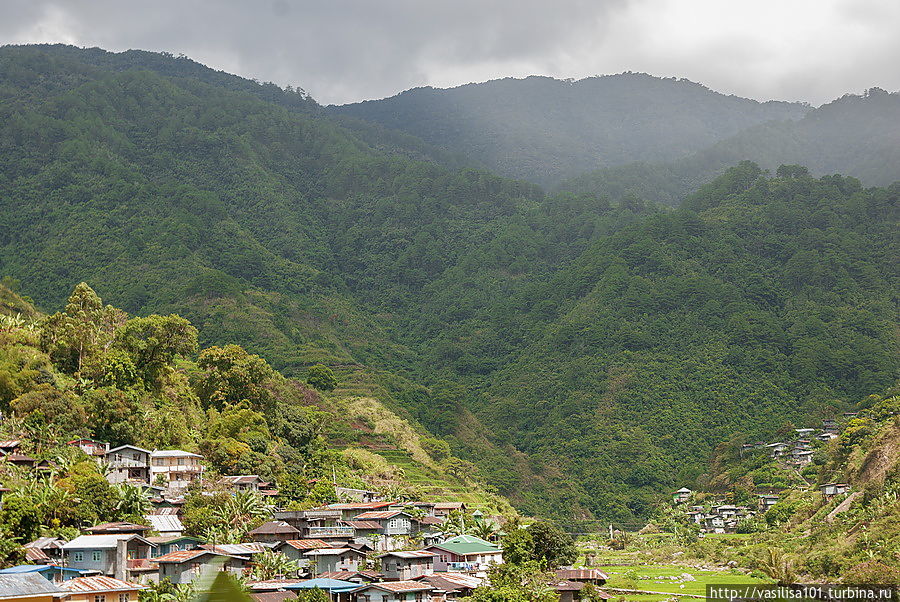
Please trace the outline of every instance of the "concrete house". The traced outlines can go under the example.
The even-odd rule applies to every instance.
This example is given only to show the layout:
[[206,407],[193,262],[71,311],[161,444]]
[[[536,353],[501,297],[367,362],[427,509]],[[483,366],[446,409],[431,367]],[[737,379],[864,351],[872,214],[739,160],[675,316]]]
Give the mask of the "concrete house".
[[140,573],[148,569],[154,544],[137,533],[119,534],[82,535],[65,544],[63,550],[69,567],[84,571],[94,571],[106,576],[110,576],[123,580],[132,579],[135,573]]
[[139,584],[128,582],[113,578],[100,576],[81,577],[64,582],[59,586],[70,593],[66,602],[137,602],[139,598],[139,592],[147,587]]
[[421,550],[419,551],[392,551],[377,556],[381,563],[381,572],[387,581],[404,581],[434,573],[434,560],[437,555],[433,552]]
[[356,519],[362,514],[377,511],[386,511],[395,503],[388,501],[381,501],[379,502],[341,503],[330,504],[323,508],[317,508],[307,512],[308,518],[312,518],[313,512],[321,510],[332,511],[340,511],[339,520],[351,520]]
[[441,572],[452,571],[473,572],[486,571],[491,565],[503,563],[502,548],[492,543],[471,535],[461,535],[427,547],[426,551],[432,552],[437,555],[434,562],[434,572]]
[[778,495],[772,494],[761,494],[758,496],[759,500],[759,509],[761,512],[765,512],[776,504],[780,499]]
[[203,549],[176,551],[154,559],[159,568],[158,576],[159,580],[168,579],[175,584],[190,583],[197,579],[213,574],[219,571],[226,571],[238,575],[242,574],[249,565],[249,558],[221,553]]
[[202,457],[201,455],[181,450],[157,450],[150,453],[150,475],[152,483],[156,483],[160,477],[170,491],[180,491],[185,489],[194,481],[202,478],[203,468],[201,463]]
[[108,450],[105,455],[105,461],[109,468],[106,479],[113,484],[123,483],[138,484],[150,484],[150,469],[149,465],[150,451],[130,445],[124,445]]
[[313,573],[317,575],[328,572],[353,571],[357,571],[361,568],[364,568],[365,558],[365,554],[359,551],[349,548],[319,548],[304,553],[304,556],[310,559],[310,565]]

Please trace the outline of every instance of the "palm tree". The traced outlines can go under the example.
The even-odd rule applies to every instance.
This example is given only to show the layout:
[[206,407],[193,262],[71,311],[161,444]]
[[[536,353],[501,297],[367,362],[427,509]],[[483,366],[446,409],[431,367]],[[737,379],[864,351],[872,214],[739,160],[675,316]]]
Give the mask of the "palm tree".
[[489,541],[496,535],[498,530],[495,524],[489,520],[481,520],[476,522],[471,532],[476,536],[484,540]]
[[253,574],[255,580],[266,580],[273,579],[277,577],[287,577],[296,576],[299,569],[298,563],[288,558],[285,554],[272,551],[266,551],[257,555],[254,559]]

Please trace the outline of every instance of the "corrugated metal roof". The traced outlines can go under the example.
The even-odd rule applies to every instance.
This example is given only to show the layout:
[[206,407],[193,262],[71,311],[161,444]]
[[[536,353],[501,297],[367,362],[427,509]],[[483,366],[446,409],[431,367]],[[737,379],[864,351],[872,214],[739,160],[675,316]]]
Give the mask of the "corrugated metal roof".
[[12,449],[17,447],[21,444],[21,440],[4,440],[0,442],[0,449]]
[[297,597],[296,593],[292,591],[273,591],[271,592],[259,592],[251,593],[249,597],[253,598],[256,602],[282,602],[285,600],[289,600],[296,599]]
[[104,576],[94,576],[90,577],[82,577],[76,578],[63,582],[60,587],[71,592],[90,593],[135,591],[145,589],[147,587],[142,585]]
[[278,520],[273,521],[267,521],[255,529],[249,531],[249,535],[268,534],[295,534],[299,535],[301,532],[286,522]]
[[434,589],[430,584],[417,581],[398,581],[394,582],[381,582],[362,586],[355,591],[359,592],[368,589],[375,588],[394,593],[425,591]]
[[82,535],[65,544],[63,550],[92,549],[116,548],[118,541],[137,539],[145,543],[152,545],[147,539],[135,534],[105,534],[101,535]]
[[349,581],[356,577],[361,577],[373,581],[381,580],[384,576],[383,574],[373,570],[363,570],[361,571],[344,571],[324,572],[318,575],[320,578],[340,580],[343,581]]
[[597,569],[560,569],[556,571],[556,577],[561,580],[604,580],[608,579],[608,575]]
[[204,549],[230,555],[246,556],[263,552],[270,549],[270,548],[260,543],[253,542],[241,544],[205,544],[199,547]]
[[387,556],[393,556],[406,559],[429,559],[438,555],[434,553],[422,550],[417,551],[393,551],[384,553],[377,556],[379,558]]
[[[394,504],[394,502],[370,502],[366,503],[338,503],[330,504],[326,507],[327,509],[342,510],[365,509],[373,510],[380,508],[388,507]],[[326,509],[324,508],[316,508],[319,509]]]
[[350,548],[323,548],[319,549],[316,549],[303,553],[307,556],[325,556],[342,555],[346,553],[352,553],[361,555],[365,555],[361,552]]
[[373,521],[359,520],[350,520],[348,521],[343,521],[343,524],[350,526],[358,530],[376,530],[381,528],[381,525],[377,522]]
[[382,520],[389,519],[404,513],[399,510],[395,510],[391,511],[377,511],[367,512],[360,514],[355,517],[355,520]]
[[203,456],[193,453],[181,450],[173,449],[175,450],[156,450],[150,453],[152,458],[173,457],[189,457],[202,458]]
[[0,599],[19,596],[66,593],[39,574],[33,573],[28,574],[4,574],[0,575]]
[[184,550],[174,551],[159,557],[151,559],[153,562],[162,563],[182,563],[207,554],[212,555],[225,555],[203,549],[197,549],[193,550]]
[[180,532],[184,531],[184,526],[177,515],[158,515],[152,514],[145,517],[151,524],[154,530],[161,532]]
[[301,540],[290,540],[283,542],[285,544],[299,550],[310,550],[314,549],[327,548],[331,547],[329,543],[320,539],[303,539]]
[[111,522],[103,523],[86,529],[84,530],[95,534],[116,533],[131,533],[151,530],[150,527],[146,525],[140,525],[135,523],[119,521],[120,522]]

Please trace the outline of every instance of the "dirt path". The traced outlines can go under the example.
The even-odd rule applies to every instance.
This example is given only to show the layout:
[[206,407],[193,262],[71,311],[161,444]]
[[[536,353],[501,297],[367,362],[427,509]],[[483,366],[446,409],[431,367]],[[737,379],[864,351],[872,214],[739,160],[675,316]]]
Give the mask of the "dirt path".
[[863,493],[858,491],[852,493],[830,512],[825,518],[825,522],[830,523],[834,521],[835,516],[847,510],[856,498]]

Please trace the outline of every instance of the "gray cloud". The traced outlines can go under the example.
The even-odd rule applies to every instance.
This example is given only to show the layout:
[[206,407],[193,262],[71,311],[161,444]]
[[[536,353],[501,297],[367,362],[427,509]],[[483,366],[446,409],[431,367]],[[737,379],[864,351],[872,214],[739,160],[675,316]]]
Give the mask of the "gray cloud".
[[0,43],[62,42],[118,50],[137,48],[183,53],[212,67],[279,84],[300,86],[322,103],[340,103],[387,96],[417,85],[449,86],[501,77],[537,74],[574,78],[628,70],[693,79],[720,91],[763,99],[803,100],[817,104],[876,85],[891,90],[900,89],[900,3],[895,0],[685,0],[462,0],[433,2],[405,0],[339,0],[329,1],[277,0],[159,0],[152,2],[117,0],[0,0]]

